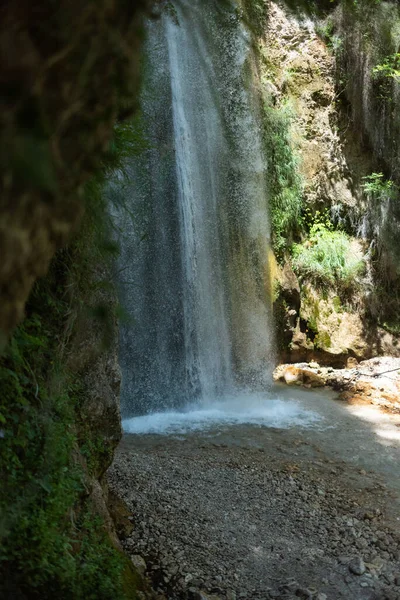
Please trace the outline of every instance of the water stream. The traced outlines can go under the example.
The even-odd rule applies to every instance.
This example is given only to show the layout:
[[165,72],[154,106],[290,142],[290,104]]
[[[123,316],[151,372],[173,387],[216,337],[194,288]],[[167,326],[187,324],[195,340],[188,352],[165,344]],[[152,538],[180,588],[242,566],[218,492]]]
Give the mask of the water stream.
[[180,409],[238,398],[238,389],[245,384],[252,391],[262,389],[270,379],[273,351],[270,312],[271,298],[268,263],[269,233],[265,162],[262,150],[261,126],[251,37],[235,10],[212,0],[177,0],[163,9],[160,18],[150,22],[145,57],[141,125],[146,144],[142,152],[129,161],[128,168],[131,183],[122,190],[129,209],[118,215],[122,250],[119,267],[119,280],[123,304],[131,320],[121,327],[120,358],[123,376],[121,403],[124,417]]

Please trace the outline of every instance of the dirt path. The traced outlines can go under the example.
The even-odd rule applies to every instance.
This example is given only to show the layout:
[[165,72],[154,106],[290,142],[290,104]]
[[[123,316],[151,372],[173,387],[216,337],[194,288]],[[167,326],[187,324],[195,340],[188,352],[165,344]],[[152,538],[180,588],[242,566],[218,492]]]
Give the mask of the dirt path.
[[282,429],[243,424],[172,435],[125,435],[109,475],[110,488],[126,501],[134,519],[134,531],[123,543],[129,554],[143,556],[153,580],[168,598],[204,599],[212,595],[229,600],[244,599],[292,598],[400,600],[400,478],[398,469],[400,454],[400,422],[375,408],[337,403],[325,394],[295,391],[304,409],[319,413],[322,419],[311,426]]

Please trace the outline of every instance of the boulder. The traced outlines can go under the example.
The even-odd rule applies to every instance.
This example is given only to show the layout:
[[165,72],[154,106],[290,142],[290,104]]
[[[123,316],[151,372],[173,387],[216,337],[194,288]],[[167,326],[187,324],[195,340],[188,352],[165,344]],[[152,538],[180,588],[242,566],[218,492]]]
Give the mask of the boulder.
[[326,383],[326,375],[323,373],[318,373],[307,367],[301,367],[298,365],[282,365],[277,368],[274,373],[274,381],[282,381],[289,385],[305,385],[308,387],[323,387]]
[[326,384],[326,380],[322,374],[319,374],[309,369],[302,369],[301,372],[302,380],[305,385],[308,385],[313,388],[318,387],[322,387]]
[[295,384],[302,383],[302,370],[294,366],[290,366],[287,366],[283,374],[283,380],[289,385]]

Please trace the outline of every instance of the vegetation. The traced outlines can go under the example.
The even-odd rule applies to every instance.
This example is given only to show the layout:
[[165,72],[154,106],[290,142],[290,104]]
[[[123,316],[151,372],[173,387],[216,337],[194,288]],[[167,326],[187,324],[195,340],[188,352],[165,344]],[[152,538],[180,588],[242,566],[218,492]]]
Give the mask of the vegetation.
[[274,250],[278,258],[282,258],[284,254],[291,246],[295,237],[299,234],[301,217],[303,184],[299,169],[299,159],[293,148],[290,129],[293,119],[293,113],[289,104],[281,106],[274,106],[267,101],[264,105],[264,137],[266,157],[269,167],[268,183],[269,187],[269,200]]
[[393,181],[385,179],[383,172],[375,173],[376,172],[362,178],[364,182],[362,185],[363,190],[367,195],[376,200],[381,201],[384,199],[392,196],[395,190],[395,186]]
[[[67,600],[84,598],[121,600],[135,597],[135,587],[127,591],[125,579],[128,571],[125,558],[115,549],[107,536],[101,519],[94,512],[83,481],[89,475],[97,476],[110,462],[114,449],[91,430],[83,438],[80,433],[84,430],[80,413],[81,401],[86,392],[80,375],[69,361],[69,346],[78,326],[77,313],[84,311],[86,321],[101,318],[105,345],[108,340],[108,328],[113,322],[104,305],[84,306],[98,286],[110,289],[111,281],[92,281],[93,266],[107,263],[117,251],[102,189],[106,177],[116,169],[123,170],[126,156],[132,152],[138,141],[136,127],[119,125],[100,173],[86,186],[85,197],[87,211],[82,230],[66,249],[58,252],[46,277],[35,284],[26,309],[26,318],[15,331],[7,348],[0,357],[0,469],[2,484],[0,495],[0,596],[7,597],[52,598],[56,595]],[[87,472],[82,468],[87,459]],[[84,459],[78,459],[80,451]]]
[[62,291],[69,264],[63,255],[53,265],[51,275],[36,285],[29,304],[25,321],[16,331],[1,361],[0,370],[1,397],[0,416],[2,431],[0,464],[2,484],[0,503],[1,577],[0,588],[5,597],[17,597],[26,593],[33,598],[51,598],[55,593],[65,598],[125,598],[122,589],[122,573],[125,567],[119,555],[105,535],[102,521],[90,517],[90,504],[80,502],[84,489],[82,481],[83,471],[74,457],[77,442],[76,429],[76,386],[72,374],[67,372],[57,357],[62,346],[62,326],[68,320],[69,306]]
[[372,71],[374,76],[382,76],[399,80],[400,76],[400,53],[395,53],[386,57],[383,62],[375,66]]
[[295,244],[293,248],[293,267],[298,274],[311,281],[318,286],[335,286],[344,291],[355,287],[357,283],[357,278],[363,273],[365,266],[364,262],[352,249],[351,239],[345,232],[334,230],[332,225],[316,222],[311,228],[309,238],[302,244]]

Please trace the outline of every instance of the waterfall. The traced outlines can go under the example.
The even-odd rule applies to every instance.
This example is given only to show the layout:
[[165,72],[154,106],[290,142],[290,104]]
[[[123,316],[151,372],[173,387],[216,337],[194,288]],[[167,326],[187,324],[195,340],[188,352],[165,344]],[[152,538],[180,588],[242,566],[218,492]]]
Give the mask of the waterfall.
[[231,392],[240,385],[259,386],[272,361],[269,272],[268,268],[269,228],[258,99],[254,84],[254,64],[250,35],[243,25],[236,9],[212,0],[178,0],[163,7],[160,18],[150,23],[144,63],[141,126],[146,141],[145,148],[128,162],[129,184],[123,188],[116,177],[110,192],[122,194],[129,211],[121,211],[117,218],[121,236],[121,256],[118,270],[122,301],[130,320],[121,326],[120,356],[123,378],[121,405],[125,416],[180,407],[195,399],[206,402]]

